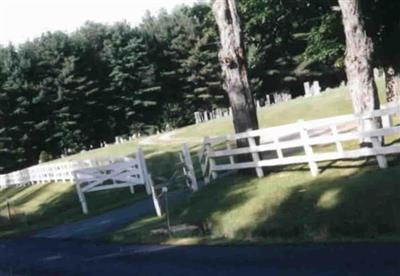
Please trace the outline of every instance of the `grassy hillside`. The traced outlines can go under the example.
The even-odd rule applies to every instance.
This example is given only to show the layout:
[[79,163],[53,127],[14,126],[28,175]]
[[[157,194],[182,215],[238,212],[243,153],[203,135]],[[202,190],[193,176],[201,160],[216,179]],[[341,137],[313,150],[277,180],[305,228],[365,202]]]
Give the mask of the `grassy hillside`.
[[[272,214],[277,207],[282,205],[284,200],[291,197],[292,191],[306,185],[318,187],[317,183],[326,183],[373,168],[368,166],[364,169],[355,168],[335,169],[331,168],[316,179],[312,179],[306,170],[273,173],[262,179],[250,179],[239,177],[232,177],[221,180],[196,194],[193,198],[191,204],[175,211],[173,217],[176,223],[186,222],[193,223],[202,223],[210,220],[214,226],[210,237],[226,237],[232,239],[248,235],[256,225],[263,226],[262,219],[268,217],[259,215],[263,212]],[[22,233],[83,218],[73,184],[58,183],[44,185],[0,191],[0,236]],[[144,149],[149,169],[154,177],[161,176],[170,177],[176,168],[177,156],[181,143],[188,142],[194,152],[199,147],[203,137],[233,132],[230,118],[226,118],[179,129],[171,133],[142,138],[140,140],[93,150],[53,161],[79,160],[93,158],[102,158],[134,155],[139,144]],[[327,92],[318,97],[310,98],[302,98],[259,110],[260,127],[265,127],[294,122],[300,119],[311,119],[343,114],[351,112],[350,98],[344,89],[338,88]],[[92,215],[131,203],[144,197],[143,193],[132,196],[124,190],[105,191],[90,194],[89,205]],[[114,234],[113,239],[120,240],[136,240],[143,237],[138,231],[151,229],[153,224],[158,225],[163,222],[153,218],[148,218]],[[6,207],[7,199],[11,204],[11,213],[17,213],[19,218],[11,223],[7,222],[8,211]],[[142,238],[153,240],[154,237],[147,236]],[[238,220],[238,217],[246,218],[246,221]],[[310,218],[314,217],[310,212]],[[160,237],[163,241],[166,237]]]
[[109,238],[114,241],[133,242],[185,242],[194,243],[205,242],[209,243],[218,242],[226,243],[239,242],[280,242],[364,240],[399,240],[400,234],[400,187],[398,183],[400,168],[397,160],[393,160],[389,169],[385,170],[376,169],[376,164],[372,159],[371,162],[359,161],[326,164],[326,170],[318,178],[311,178],[308,168],[299,166],[286,171],[271,171],[269,175],[261,179],[233,176],[222,179],[204,188],[193,195],[189,202],[172,210],[170,216],[173,225],[187,224],[208,227],[208,233],[197,232],[172,235],[151,234],[151,230],[166,228],[165,218],[147,217],[112,234]]
[[[207,243],[278,242],[309,242],[375,240],[400,240],[400,192],[398,181],[400,174],[400,158],[390,157],[390,169],[382,170],[378,169],[374,158],[350,161],[327,162],[319,165],[323,172],[316,178],[311,177],[307,166],[293,166],[269,169],[266,177],[260,179],[236,175],[220,179],[194,194],[188,202],[169,211],[172,226],[186,224],[198,226],[201,230],[172,234],[160,234],[160,229],[166,229],[166,218],[148,217],[134,223],[112,234],[107,238],[113,241],[130,242]],[[350,112],[350,101],[342,91],[336,90],[321,97],[310,99],[300,99],[284,104],[275,106],[260,114],[260,121],[263,126],[269,126],[292,122],[302,118],[308,119],[336,115]],[[211,126],[219,125],[211,131],[215,134],[226,133],[231,126],[219,122],[193,126],[179,132],[188,137],[210,132]]]

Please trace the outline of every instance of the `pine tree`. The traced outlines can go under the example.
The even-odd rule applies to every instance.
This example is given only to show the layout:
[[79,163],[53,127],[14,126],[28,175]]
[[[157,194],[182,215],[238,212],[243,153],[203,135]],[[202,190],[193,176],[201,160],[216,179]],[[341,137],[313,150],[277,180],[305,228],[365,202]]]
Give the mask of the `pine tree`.
[[107,90],[113,100],[109,102],[108,109],[113,118],[115,129],[117,130],[116,135],[127,134],[132,134],[136,132],[149,132],[156,122],[154,118],[156,102],[160,88],[154,76],[154,65],[150,62],[145,41],[142,33],[124,23],[115,25],[110,31],[110,39],[105,41],[105,46],[103,50],[103,58],[109,65],[111,69],[109,76],[110,82],[109,86]]

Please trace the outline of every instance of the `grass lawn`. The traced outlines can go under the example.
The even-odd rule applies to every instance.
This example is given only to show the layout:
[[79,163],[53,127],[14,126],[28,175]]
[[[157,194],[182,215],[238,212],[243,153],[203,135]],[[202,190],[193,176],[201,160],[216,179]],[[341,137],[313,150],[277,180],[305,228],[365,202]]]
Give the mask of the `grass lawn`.
[[[360,168],[360,162],[341,162],[326,170],[317,178],[312,178],[307,170],[295,170],[271,172],[267,177],[261,179],[233,176],[223,179],[193,195],[189,204],[173,210],[172,217],[173,223],[210,224],[210,233],[206,235],[188,235],[192,240],[221,240],[226,241],[256,239],[289,239],[309,238],[314,239],[318,235],[331,238],[338,234],[342,235],[343,230],[331,231],[331,226],[324,223],[327,218],[341,217],[343,212],[350,218],[354,212],[361,214],[360,209],[365,202],[365,210],[360,217],[364,219],[360,226],[370,218],[365,214],[370,214],[377,220],[380,216],[370,211],[368,205],[372,208],[378,203],[373,200],[382,184],[373,184],[373,180],[384,183],[389,188],[381,189],[394,197],[396,185],[392,184],[397,174],[395,167],[385,171],[375,170],[375,164]],[[73,185],[64,183],[17,188],[0,191],[0,236],[16,235],[55,225],[77,220],[83,217]],[[133,156],[139,143],[144,150],[149,169],[154,178],[171,176],[175,170],[181,143],[187,142],[194,153],[201,143],[203,137],[234,132],[229,117],[201,124],[181,128],[170,134],[170,139],[165,139],[164,135],[158,135],[126,143],[89,151],[52,161],[60,161],[127,156]],[[258,114],[261,128],[295,122],[300,119],[312,119],[351,113],[351,101],[345,89],[338,88],[313,98],[303,98],[261,109]],[[127,189],[89,193],[89,207],[92,215],[129,204],[144,197],[144,192],[131,197]],[[165,236],[155,237],[149,234],[151,229],[160,227],[165,221],[150,216],[111,235],[110,240],[127,241],[166,241],[171,239]],[[6,199],[11,203],[11,212],[19,215],[17,220],[10,224],[5,222],[7,216]],[[351,194],[363,193],[359,200],[350,201],[358,204],[357,208],[347,211],[348,197]],[[375,221],[371,219],[370,233],[374,233]],[[368,195],[371,202],[361,200]],[[388,212],[384,218],[389,219],[392,213]],[[151,139],[151,143],[143,143],[145,140]],[[362,186],[363,180],[369,183]],[[331,215],[325,217],[324,212]],[[390,204],[389,198],[385,203]],[[382,81],[379,85],[382,89]],[[390,220],[395,223],[395,219]]]
[[110,235],[107,239],[120,242],[169,243],[209,243],[313,242],[371,240],[400,240],[400,184],[400,168],[398,160],[392,160],[392,166],[386,170],[378,170],[374,160],[361,160],[326,164],[326,170],[316,178],[311,177],[307,168],[302,166],[290,167],[285,171],[271,171],[266,177],[259,179],[242,176],[232,176],[221,179],[193,194],[189,202],[170,211],[172,225],[186,224],[207,227],[206,232],[198,231],[170,236],[165,234],[151,234],[152,230],[166,228],[165,218],[148,217],[136,222]]

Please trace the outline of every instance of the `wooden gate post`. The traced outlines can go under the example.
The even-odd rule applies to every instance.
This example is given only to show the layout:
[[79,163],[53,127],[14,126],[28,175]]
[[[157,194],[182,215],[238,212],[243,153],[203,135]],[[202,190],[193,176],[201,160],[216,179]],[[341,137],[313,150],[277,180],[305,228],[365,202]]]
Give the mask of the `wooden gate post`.
[[[230,151],[231,149],[232,151],[232,147],[229,139],[227,139],[225,145],[226,143],[226,149]],[[231,165],[235,164],[235,160],[233,155],[230,155],[229,158],[230,164],[233,164]]]
[[160,217],[162,216],[162,213],[160,205],[155,189],[151,176],[152,175],[147,175],[147,182],[149,183],[151,191],[151,195],[152,195],[153,202],[157,216]]
[[84,214],[88,214],[88,209],[85,195],[80,186],[81,183],[78,182],[75,172],[72,173],[73,177],[73,180],[75,183],[76,188],[79,200],[81,204],[82,211]]
[[194,168],[188,145],[185,143],[183,144],[182,145],[182,150],[184,162],[184,164],[188,170],[189,177],[191,182],[191,187],[193,191],[197,191],[198,189],[198,185]]
[[[376,157],[379,168],[384,169],[388,168],[388,162],[386,156],[381,154],[376,154]],[[380,137],[371,137],[372,147],[377,150],[381,148],[382,146],[381,142],[379,138]]]
[[142,175],[145,182],[146,191],[148,195],[152,194],[152,192],[150,180],[146,163],[143,152],[140,146],[138,146],[137,150],[136,157],[139,162],[142,171]]
[[[206,160],[208,159],[209,164],[209,174],[211,173],[211,176],[213,180],[217,179],[218,175],[218,173],[214,171],[213,170],[216,164],[215,159],[214,161],[213,157],[209,157],[213,154],[213,148],[212,150],[211,142],[208,141],[209,137],[205,137],[204,140],[205,151],[206,157],[205,161]],[[208,178],[207,181],[205,179],[205,183],[209,184],[209,175],[207,176],[207,173],[205,169],[205,178],[206,176]],[[207,167],[207,164],[204,165]]]
[[[203,146],[198,153],[198,160],[199,162],[202,175],[204,178],[204,183],[205,185],[209,184],[208,177],[207,179],[206,172],[207,165],[206,162],[206,157],[205,146],[206,138],[204,138],[203,145]],[[204,164],[203,162],[204,159]]]

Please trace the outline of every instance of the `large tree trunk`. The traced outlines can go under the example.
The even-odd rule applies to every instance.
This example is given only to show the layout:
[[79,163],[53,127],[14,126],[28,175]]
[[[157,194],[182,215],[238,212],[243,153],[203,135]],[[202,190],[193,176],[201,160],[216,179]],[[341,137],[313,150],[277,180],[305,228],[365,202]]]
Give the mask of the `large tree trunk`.
[[386,91],[386,96],[387,102],[398,102],[400,99],[400,66],[397,64],[394,65],[393,64],[389,65],[385,65],[384,68],[385,73]]
[[[379,99],[376,85],[374,81],[372,62],[373,46],[373,42],[366,32],[365,25],[358,0],[339,0],[339,4],[343,15],[343,22],[346,39],[346,55],[345,59],[346,71],[348,81],[348,85],[351,95],[354,113],[359,114],[372,111],[379,108]],[[366,120],[360,127],[364,129],[369,129],[376,128],[379,124],[379,120]]]
[[258,129],[258,124],[254,100],[250,88],[247,73],[247,65],[239,18],[236,5],[236,0],[212,0],[212,10],[216,20],[219,29],[221,45],[219,56],[219,61],[222,68],[224,80],[224,88],[228,94],[232,109],[234,126],[236,133],[243,132],[250,130]]

